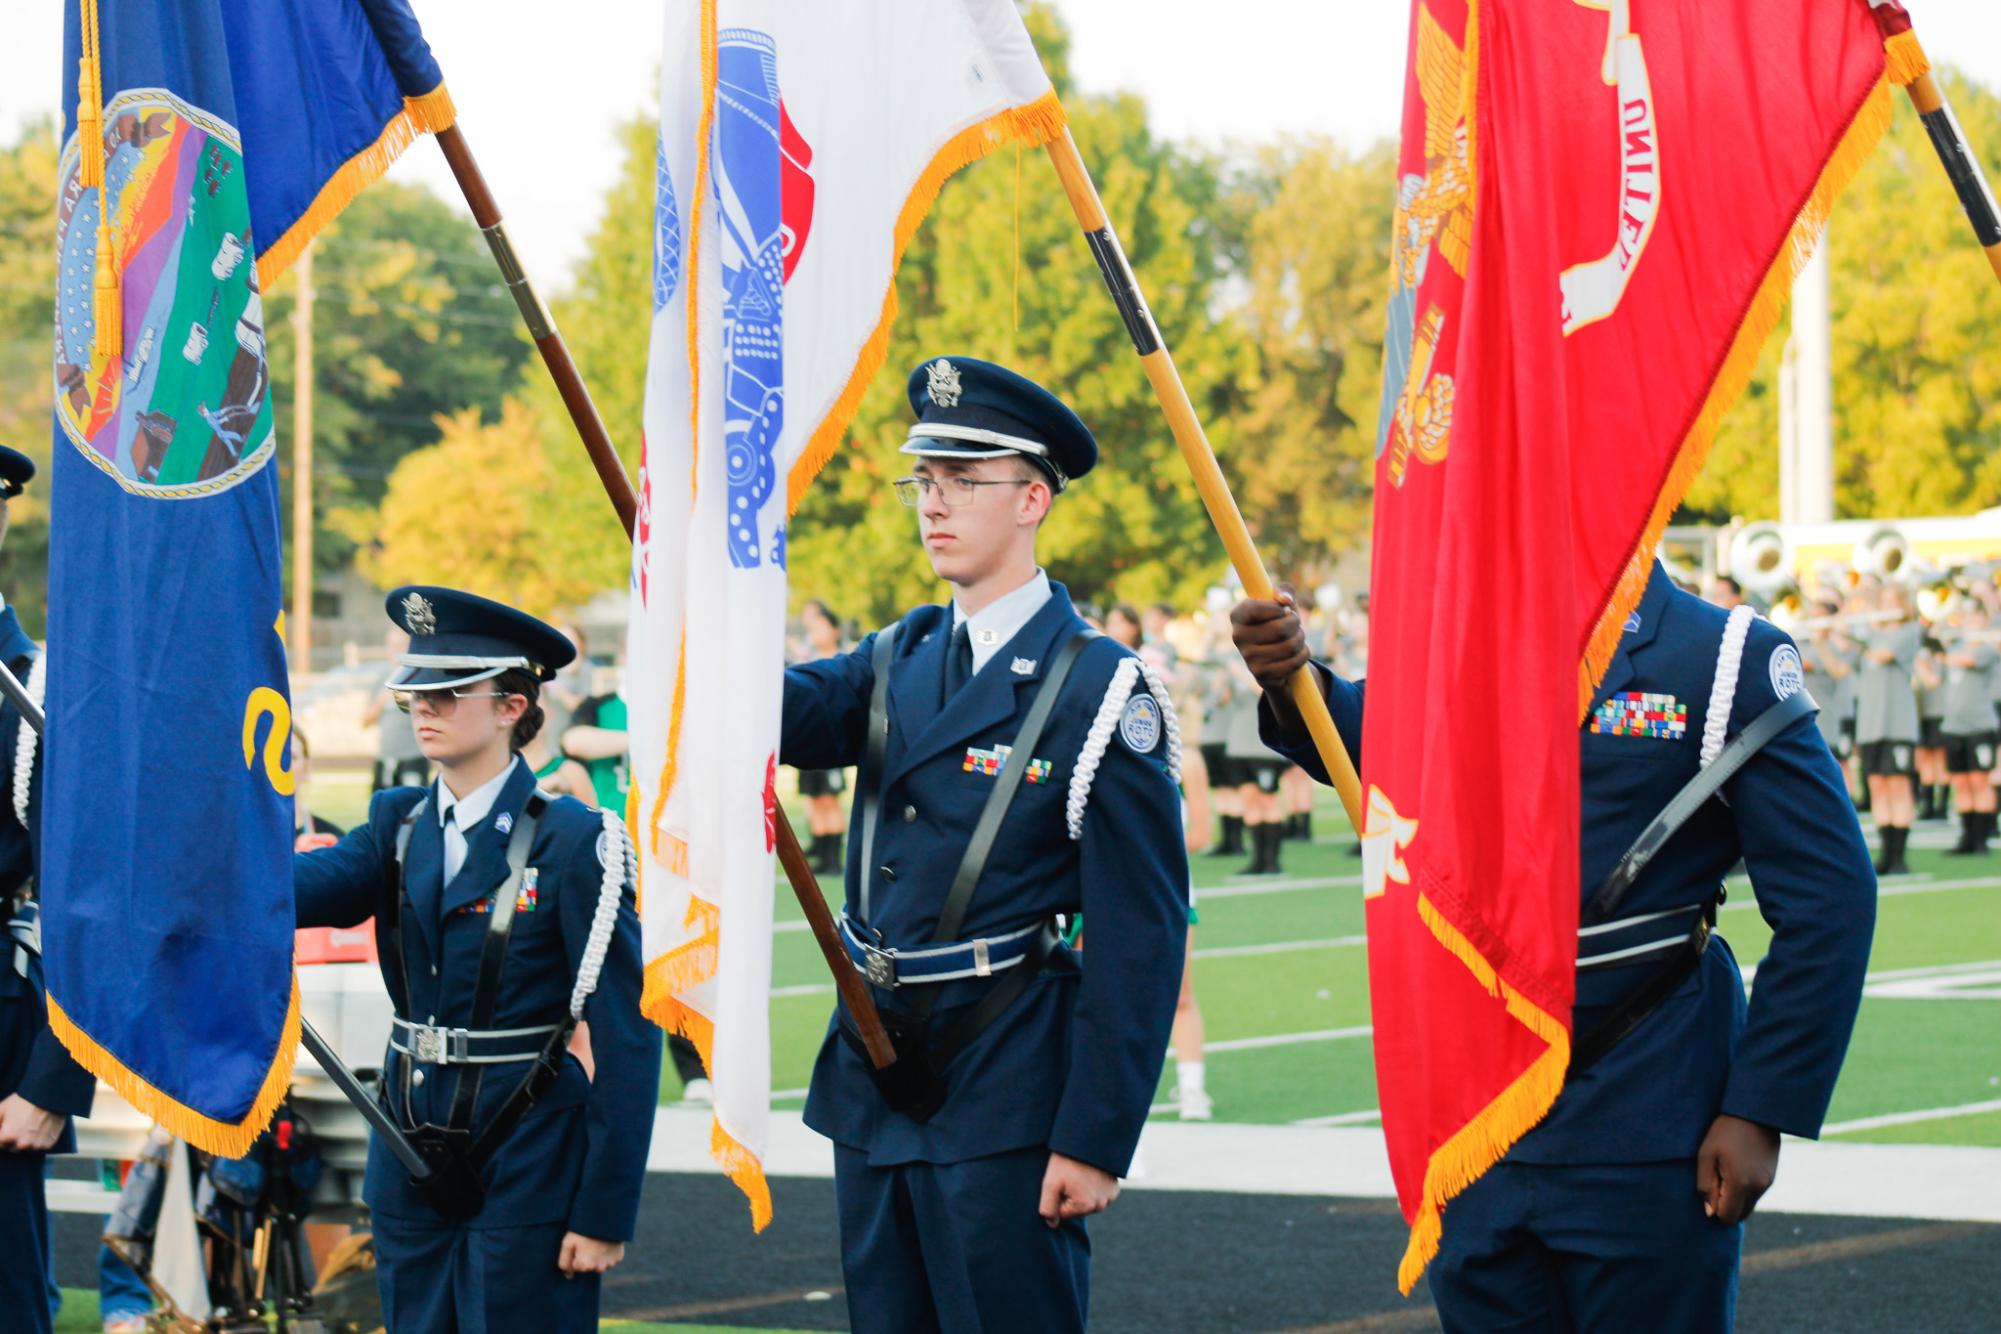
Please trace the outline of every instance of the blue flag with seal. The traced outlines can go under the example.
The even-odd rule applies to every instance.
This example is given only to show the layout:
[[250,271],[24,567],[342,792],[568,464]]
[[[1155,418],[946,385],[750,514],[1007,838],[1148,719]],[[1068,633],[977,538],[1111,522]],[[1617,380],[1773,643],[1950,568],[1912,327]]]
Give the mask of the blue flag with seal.
[[261,295],[314,235],[421,133],[451,124],[451,101],[405,0],[66,0],[64,82],[76,79],[59,170],[47,710],[41,829],[44,954],[51,1026],[75,1057],[144,1112],[206,1151],[240,1156],[270,1119],[287,1086],[300,1027],[293,959],[291,718],[283,635],[278,484]]

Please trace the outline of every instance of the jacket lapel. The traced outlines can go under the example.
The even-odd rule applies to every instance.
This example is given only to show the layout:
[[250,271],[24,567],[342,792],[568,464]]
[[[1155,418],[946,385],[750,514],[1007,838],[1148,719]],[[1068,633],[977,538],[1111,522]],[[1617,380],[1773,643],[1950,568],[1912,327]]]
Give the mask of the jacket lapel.
[[[1039,683],[1059,639],[1076,628],[1077,619],[1064,587],[1052,583],[1050,598],[1008,643],[1002,645],[953,701],[943,707],[924,730],[915,734],[901,756],[889,759],[892,780],[939,754],[961,746],[974,737],[1018,715],[1019,690]],[[1016,659],[1032,665],[1023,672],[1014,670]],[[933,663],[942,676],[942,663],[934,658]]]
[[1673,590],[1672,583],[1663,568],[1656,561],[1639,604],[1628,618],[1627,627],[1593,697],[1593,711],[1611,694],[1625,687],[1636,676],[1631,657],[1650,644],[1658,633],[1660,623]]
[[438,906],[443,894],[443,845],[438,816],[438,784],[443,780],[433,780],[428,803],[415,818],[405,855],[404,878],[410,901],[410,911],[403,914],[401,926],[405,936],[404,952],[409,958],[432,958],[441,935],[433,926],[440,916]]
[[885,752],[885,766],[894,772],[912,739],[923,734],[940,714],[944,655],[950,643],[952,611],[948,603],[938,627],[915,636],[916,643],[900,645],[891,662],[888,708],[892,724]]
[[[439,914],[442,918],[495,891],[506,877],[506,850],[512,828],[535,785],[534,772],[524,763],[517,760],[498,797],[475,829],[467,831],[467,854],[457,876],[445,887]],[[509,833],[503,833],[496,827],[503,812],[508,815]]]

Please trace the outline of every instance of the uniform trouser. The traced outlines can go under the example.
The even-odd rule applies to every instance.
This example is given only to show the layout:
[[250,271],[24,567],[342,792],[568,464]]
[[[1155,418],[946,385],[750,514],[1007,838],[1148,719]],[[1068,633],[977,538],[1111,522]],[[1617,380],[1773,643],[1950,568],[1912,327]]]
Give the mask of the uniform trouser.
[[1707,1218],[1695,1189],[1695,1162],[1683,1161],[1594,1167],[1499,1163],[1445,1206],[1442,1245],[1429,1270],[1429,1282],[1445,1331],[1505,1334],[1509,1331],[1728,1331],[1733,1324],[1743,1225],[1722,1226]]
[[1052,1229],[1039,1218],[1038,1207],[1050,1151],[1039,1146],[952,1164],[909,1163],[891,1167],[870,1167],[865,1153],[837,1143],[835,1180],[850,1321],[857,1334],[987,1333],[997,1331],[1082,1331],[1088,1312],[1090,1245],[1083,1219]]
[[23,1334],[46,1334],[51,1329],[48,1267],[50,1255],[49,1221],[45,1189],[45,1154],[0,1151],[0,1294],[0,1327]]
[[385,1325],[391,1334],[589,1334],[598,1328],[600,1278],[596,1274],[565,1278],[556,1265],[566,1228],[560,1223],[508,1228],[438,1227],[379,1216],[374,1217],[374,1243]]

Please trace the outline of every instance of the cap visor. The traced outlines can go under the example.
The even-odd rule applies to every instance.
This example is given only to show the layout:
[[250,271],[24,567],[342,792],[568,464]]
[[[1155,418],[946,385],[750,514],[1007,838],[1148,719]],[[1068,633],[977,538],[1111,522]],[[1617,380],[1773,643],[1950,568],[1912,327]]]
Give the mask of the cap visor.
[[428,690],[443,689],[492,679],[507,669],[502,667],[484,669],[417,667],[399,665],[386,682],[384,688],[392,690]]

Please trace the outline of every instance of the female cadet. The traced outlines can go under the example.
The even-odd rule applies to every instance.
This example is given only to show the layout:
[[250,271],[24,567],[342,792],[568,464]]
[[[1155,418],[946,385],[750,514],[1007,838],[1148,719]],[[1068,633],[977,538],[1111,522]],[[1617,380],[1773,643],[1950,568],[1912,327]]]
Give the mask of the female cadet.
[[1909,873],[1904,854],[1915,812],[1912,773],[1915,748],[1920,736],[1920,718],[1913,683],[1916,659],[1924,633],[1914,616],[1909,589],[1890,583],[1879,592],[1879,609],[1900,614],[1898,619],[1860,627],[1861,654],[1857,670],[1857,741],[1875,823],[1881,837],[1881,851],[1875,867],[1879,875]]
[[[428,788],[392,788],[374,796],[367,821],[333,847],[294,858],[298,924],[351,927],[373,915],[384,976],[396,1008],[380,1098],[434,1169],[418,1182],[378,1139],[372,1143],[363,1193],[372,1212],[385,1322],[392,1331],[594,1331],[601,1274],[619,1262],[634,1230],[658,1084],[661,1037],[640,1015],[641,956],[631,877],[633,861],[617,815],[541,793],[519,751],[541,727],[540,687],[575,654],[570,641],[542,622],[498,603],[440,587],[401,587],[388,596],[388,612],[412,637],[387,685],[440,776]],[[587,1021],[596,1060],[593,1077],[566,1048],[578,1021]]]

